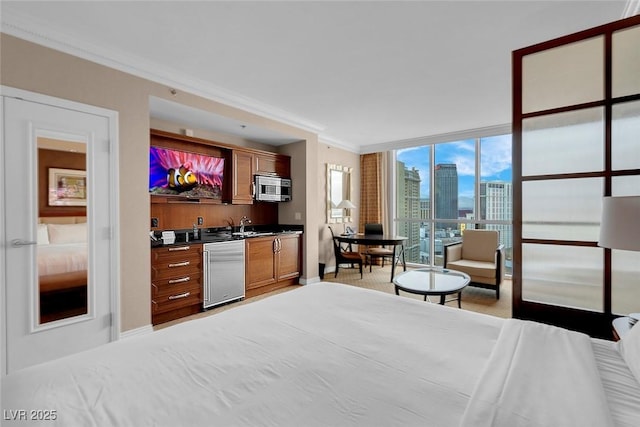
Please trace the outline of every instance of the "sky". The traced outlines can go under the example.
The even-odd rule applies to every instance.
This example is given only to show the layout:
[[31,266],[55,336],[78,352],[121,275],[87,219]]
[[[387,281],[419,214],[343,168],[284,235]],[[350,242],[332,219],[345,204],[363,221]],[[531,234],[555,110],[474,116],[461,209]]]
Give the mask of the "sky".
[[[474,195],[475,163],[475,139],[469,139],[462,141],[438,144],[435,145],[435,164],[444,163],[452,163],[457,165],[460,207],[468,207],[463,203],[465,198],[472,202]],[[512,152],[511,135],[503,135],[481,139],[481,182],[488,181],[501,181],[512,182]],[[430,146],[421,146],[398,150],[397,159],[403,162],[408,169],[414,167],[420,171],[421,183],[421,197],[428,197],[429,190]]]

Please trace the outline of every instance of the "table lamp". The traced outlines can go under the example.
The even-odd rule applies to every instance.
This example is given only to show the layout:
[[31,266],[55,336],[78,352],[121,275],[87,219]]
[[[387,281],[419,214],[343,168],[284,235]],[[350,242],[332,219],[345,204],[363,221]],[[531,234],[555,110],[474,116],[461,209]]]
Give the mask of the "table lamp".
[[603,197],[603,209],[598,246],[606,248],[634,251],[640,251],[640,196],[625,196],[621,197]]
[[[602,217],[598,246],[614,249],[633,251],[640,251],[640,196],[627,196],[623,197],[604,197]],[[631,313],[629,316],[629,325],[633,326],[638,320],[640,313]]]
[[351,202],[351,201],[347,199],[343,199],[338,205],[337,208],[342,209],[353,209],[357,207]]
[[[356,207],[351,201],[347,199],[343,199],[338,205],[337,208],[347,210],[356,208]],[[347,232],[345,226],[344,222],[343,224],[343,232],[345,233]],[[345,212],[346,216],[350,216],[349,212]]]

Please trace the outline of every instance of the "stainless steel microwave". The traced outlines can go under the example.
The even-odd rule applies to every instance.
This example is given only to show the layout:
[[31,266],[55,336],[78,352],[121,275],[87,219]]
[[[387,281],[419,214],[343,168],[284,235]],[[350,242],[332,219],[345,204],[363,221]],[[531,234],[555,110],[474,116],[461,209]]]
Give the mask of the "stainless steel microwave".
[[281,178],[273,176],[255,175],[255,200],[259,201],[282,202],[291,200],[291,192],[292,188],[290,179]]

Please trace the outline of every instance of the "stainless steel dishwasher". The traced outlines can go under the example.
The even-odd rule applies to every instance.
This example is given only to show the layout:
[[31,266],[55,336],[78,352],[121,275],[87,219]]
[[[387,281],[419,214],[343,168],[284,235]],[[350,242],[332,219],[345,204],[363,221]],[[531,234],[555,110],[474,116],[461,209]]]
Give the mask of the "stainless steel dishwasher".
[[208,308],[216,305],[235,300],[244,298],[245,294],[245,244],[244,239],[211,243],[207,243],[203,245],[203,252],[204,296],[203,307]]

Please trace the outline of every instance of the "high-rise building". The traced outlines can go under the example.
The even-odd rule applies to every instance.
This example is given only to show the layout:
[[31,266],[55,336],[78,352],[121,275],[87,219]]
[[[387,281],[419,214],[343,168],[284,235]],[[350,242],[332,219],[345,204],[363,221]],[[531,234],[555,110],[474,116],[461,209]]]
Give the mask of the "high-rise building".
[[419,200],[420,208],[420,218],[424,220],[430,220],[430,200],[427,198],[422,198]]
[[[402,219],[421,219],[421,212],[420,186],[421,180],[419,171],[414,168],[410,169],[406,168],[403,162],[397,160],[396,169],[397,192],[396,199],[397,218]],[[405,244],[405,258],[407,262],[420,262],[420,223],[417,221],[399,221],[397,224],[397,234],[408,238]]]
[[[437,164],[435,167],[435,219],[458,219],[458,177],[456,164]],[[436,223],[436,229],[446,229],[456,226],[450,223]]]
[[[480,218],[484,220],[493,221],[507,221],[511,222],[513,207],[512,183],[497,181],[481,182],[480,187]],[[488,224],[483,227],[487,229],[498,230],[500,233],[500,242],[507,248],[512,248],[512,227],[507,224]]]

